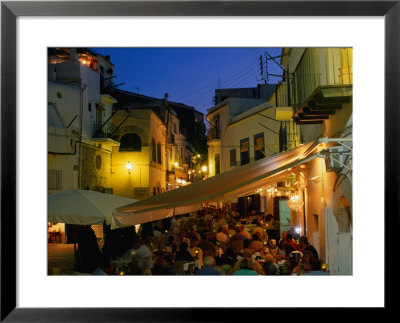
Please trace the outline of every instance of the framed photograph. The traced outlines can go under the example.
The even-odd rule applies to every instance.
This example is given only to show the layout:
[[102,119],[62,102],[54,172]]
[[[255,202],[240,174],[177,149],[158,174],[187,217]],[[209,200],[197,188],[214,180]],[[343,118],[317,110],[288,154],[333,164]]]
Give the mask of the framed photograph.
[[[267,315],[268,308],[307,307],[340,308],[357,307],[391,309],[393,305],[391,296],[397,275],[391,273],[387,260],[395,256],[393,239],[399,234],[392,228],[398,228],[399,131],[400,39],[400,1],[194,1],[1,1],[1,192],[1,321],[10,322],[46,321],[55,322],[200,321],[234,320],[244,309],[251,308],[247,315]],[[363,165],[361,169],[355,168],[358,227],[354,235],[354,274],[350,277],[333,279],[322,284],[311,281],[300,282],[288,279],[239,280],[239,286],[231,280],[212,279],[191,281],[161,277],[106,277],[106,281],[89,276],[56,277],[47,275],[47,253],[43,248],[47,243],[47,111],[47,48],[66,47],[235,47],[355,47],[354,66],[358,73],[354,91],[357,107],[354,114],[355,124],[355,165]],[[250,298],[245,300],[234,298],[239,288],[248,289]],[[288,291],[294,295],[293,304],[280,300]],[[375,275],[376,266],[385,275]],[[367,283],[370,293],[363,291]],[[299,295],[307,296],[301,300],[297,299]],[[389,276],[393,283],[386,284]],[[377,264],[368,260],[378,259]]]

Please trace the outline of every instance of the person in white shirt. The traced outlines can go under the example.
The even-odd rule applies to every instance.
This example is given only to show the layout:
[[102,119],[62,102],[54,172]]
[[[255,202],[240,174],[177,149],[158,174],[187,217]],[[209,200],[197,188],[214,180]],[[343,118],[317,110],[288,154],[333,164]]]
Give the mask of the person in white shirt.
[[153,254],[149,248],[144,244],[140,236],[135,236],[133,244],[133,248],[128,251],[128,259],[132,265],[136,267],[139,271],[143,275],[151,274],[151,269],[153,266]]
[[228,244],[230,239],[229,238],[227,227],[223,226],[219,229],[219,231],[216,235],[216,239],[221,242]]

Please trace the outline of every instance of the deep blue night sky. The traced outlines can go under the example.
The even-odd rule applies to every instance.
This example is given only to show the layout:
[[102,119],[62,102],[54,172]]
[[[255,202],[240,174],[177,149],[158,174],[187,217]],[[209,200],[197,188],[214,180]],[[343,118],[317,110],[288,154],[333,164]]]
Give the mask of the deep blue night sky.
[[[103,55],[109,55],[115,68],[115,84],[125,83],[117,88],[157,98],[163,98],[165,93],[169,94],[169,101],[180,102],[192,106],[205,114],[213,105],[214,90],[218,88],[229,88],[254,87],[265,82],[261,80],[259,55],[265,56],[266,49],[271,56],[278,56],[281,52],[281,48],[180,48],[92,48],[97,52]],[[268,65],[268,72],[274,74],[282,74],[281,70],[273,61],[269,60]],[[270,75],[268,82],[270,84],[278,83],[279,79]]]

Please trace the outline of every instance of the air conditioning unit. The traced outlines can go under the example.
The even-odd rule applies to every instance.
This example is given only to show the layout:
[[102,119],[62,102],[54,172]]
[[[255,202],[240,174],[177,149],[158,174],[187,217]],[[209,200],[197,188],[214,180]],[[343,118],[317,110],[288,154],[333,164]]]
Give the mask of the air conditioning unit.
[[327,171],[340,171],[343,167],[345,160],[346,159],[348,150],[343,146],[339,145],[341,146],[337,146],[329,147],[327,156],[325,158],[326,167]]

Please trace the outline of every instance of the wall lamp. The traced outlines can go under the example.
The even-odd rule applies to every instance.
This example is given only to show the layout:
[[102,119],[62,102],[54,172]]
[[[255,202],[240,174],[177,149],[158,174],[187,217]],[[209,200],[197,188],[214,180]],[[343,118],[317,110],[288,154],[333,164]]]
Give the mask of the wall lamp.
[[126,165],[126,170],[127,168],[129,175],[131,172],[132,166],[130,162],[128,161]]

